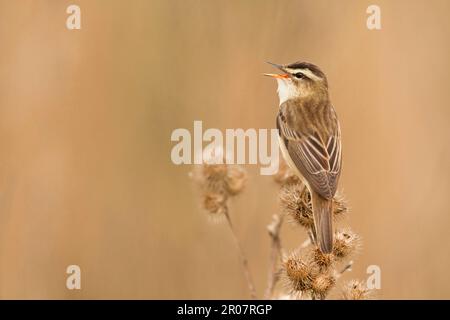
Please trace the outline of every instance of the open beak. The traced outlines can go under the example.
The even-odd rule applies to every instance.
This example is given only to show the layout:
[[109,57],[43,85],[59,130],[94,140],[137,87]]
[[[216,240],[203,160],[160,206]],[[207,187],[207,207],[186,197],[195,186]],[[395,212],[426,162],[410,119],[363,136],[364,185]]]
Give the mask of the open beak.
[[269,76],[270,77],[282,79],[287,78],[288,78],[290,77],[286,74],[277,74],[266,73],[262,74],[265,76]]
[[[273,78],[284,79],[289,78],[289,75],[285,73],[283,74],[279,74],[265,73],[262,75],[273,77]],[[269,62],[266,62],[269,64],[279,69],[284,72],[285,72],[284,67],[281,65]]]

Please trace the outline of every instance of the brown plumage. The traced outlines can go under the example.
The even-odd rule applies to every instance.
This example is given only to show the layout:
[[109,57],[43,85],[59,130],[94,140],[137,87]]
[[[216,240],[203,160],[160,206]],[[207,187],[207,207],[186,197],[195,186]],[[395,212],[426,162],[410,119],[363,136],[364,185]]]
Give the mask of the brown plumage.
[[280,143],[283,154],[289,166],[297,173],[311,191],[316,240],[322,252],[331,253],[333,244],[333,233],[332,224],[333,198],[336,192],[341,169],[341,137],[340,128],[336,113],[329,99],[327,79],[317,66],[305,62],[283,66],[276,66],[286,73],[282,75],[273,75],[279,82],[280,107],[277,118],[277,126],[280,136]]

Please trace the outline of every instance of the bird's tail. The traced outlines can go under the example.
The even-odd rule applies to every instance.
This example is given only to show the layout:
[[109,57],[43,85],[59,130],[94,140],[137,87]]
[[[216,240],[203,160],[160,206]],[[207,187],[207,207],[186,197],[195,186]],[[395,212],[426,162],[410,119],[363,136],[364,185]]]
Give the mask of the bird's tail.
[[333,248],[333,234],[332,221],[333,203],[332,199],[326,199],[321,196],[313,191],[312,194],[312,200],[314,221],[316,238],[316,241],[319,246],[320,250],[324,253],[331,253]]

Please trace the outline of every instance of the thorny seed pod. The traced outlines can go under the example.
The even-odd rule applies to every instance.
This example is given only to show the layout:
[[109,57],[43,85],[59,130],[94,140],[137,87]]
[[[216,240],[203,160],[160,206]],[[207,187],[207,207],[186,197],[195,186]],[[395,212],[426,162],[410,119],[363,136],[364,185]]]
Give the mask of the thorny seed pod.
[[336,281],[335,277],[330,273],[319,273],[313,280],[311,284],[311,291],[313,295],[319,297],[320,299],[324,299],[332,287],[335,285]]
[[372,292],[371,290],[367,289],[366,285],[361,281],[355,280],[350,280],[344,287],[342,293],[342,298],[345,300],[363,300],[370,299]]
[[191,175],[194,180],[200,188],[202,190],[206,192],[222,193],[230,196],[234,196],[240,193],[244,189],[246,180],[246,172],[242,167],[234,165],[218,164],[207,164],[205,163],[195,168]]
[[302,184],[295,183],[297,184],[292,184],[286,185],[281,189],[279,197],[280,197],[280,202],[281,210],[291,218],[291,220],[295,222],[308,229],[312,228],[314,225],[311,202],[310,194],[306,187]]
[[[202,165],[196,166],[191,174],[191,176],[198,186],[201,192],[202,204],[204,209],[216,217],[220,217],[227,213],[227,202],[230,197],[239,194],[244,188],[246,180],[246,173],[244,169],[239,166],[233,166],[225,164],[225,158],[222,150],[215,150],[212,155],[203,154],[204,163]],[[216,161],[221,159],[223,161]]]
[[315,247],[312,251],[311,255],[313,260],[321,270],[327,270],[332,266],[335,261],[335,256],[331,253],[332,254],[323,253],[319,248]]
[[[281,188],[279,196],[281,211],[288,215],[291,219],[291,221],[295,222],[309,230],[314,227],[311,198],[311,194],[305,185],[301,183],[289,183],[291,184],[286,184]],[[343,215],[347,212],[347,206],[342,196],[338,195],[333,200],[333,216],[335,219]]]
[[227,174],[225,178],[226,188],[231,197],[238,194],[244,189],[246,180],[247,179],[246,172],[242,167],[238,166],[228,166],[228,169]]
[[342,259],[347,257],[356,252],[360,247],[361,243],[359,235],[355,233],[349,229],[345,229],[343,230],[338,230],[335,234],[334,238],[333,251],[333,255],[338,259]]
[[227,165],[223,164],[204,164],[199,168],[199,172],[197,175],[197,181],[199,185],[203,190],[211,192],[220,193],[226,193],[226,185],[225,178],[226,180],[228,170]]
[[285,284],[290,292],[303,292],[311,289],[311,281],[313,280],[315,273],[314,266],[309,260],[302,259],[293,253],[283,261],[282,266],[282,272]]
[[333,199],[333,217],[334,219],[338,219],[343,216],[349,211],[348,206],[346,201],[344,197],[341,193],[336,193],[336,194]]
[[208,212],[215,215],[222,215],[226,214],[227,208],[227,196],[223,194],[219,193],[207,192],[203,195],[203,208]]

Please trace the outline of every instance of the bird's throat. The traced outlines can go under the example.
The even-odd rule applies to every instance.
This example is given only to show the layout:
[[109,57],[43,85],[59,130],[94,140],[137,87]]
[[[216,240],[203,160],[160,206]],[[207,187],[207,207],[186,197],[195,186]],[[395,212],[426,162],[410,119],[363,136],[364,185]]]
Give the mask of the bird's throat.
[[278,91],[279,101],[279,105],[283,104],[286,101],[300,96],[300,93],[298,89],[291,81],[284,79],[277,79],[278,86],[277,93]]

